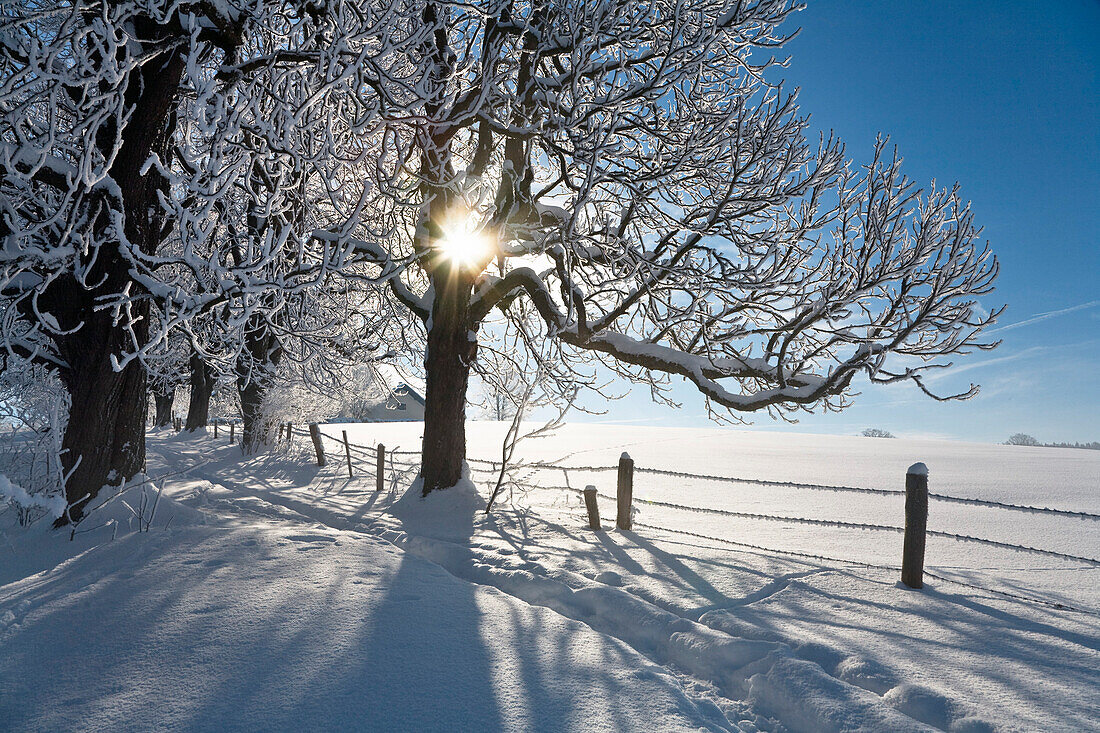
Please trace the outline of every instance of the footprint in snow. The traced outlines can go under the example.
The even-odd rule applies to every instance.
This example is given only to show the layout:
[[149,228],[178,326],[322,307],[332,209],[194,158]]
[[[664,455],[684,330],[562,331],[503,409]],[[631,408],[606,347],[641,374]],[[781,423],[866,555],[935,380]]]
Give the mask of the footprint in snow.
[[611,571],[605,571],[597,574],[593,579],[596,582],[602,583],[610,586],[621,587],[623,583],[622,577],[618,573]]

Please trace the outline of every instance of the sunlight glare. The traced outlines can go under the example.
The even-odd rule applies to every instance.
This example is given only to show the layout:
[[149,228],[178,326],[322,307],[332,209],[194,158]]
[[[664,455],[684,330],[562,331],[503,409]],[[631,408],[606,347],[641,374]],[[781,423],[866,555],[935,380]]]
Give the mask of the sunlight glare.
[[489,238],[480,229],[474,218],[468,215],[450,219],[442,224],[442,237],[438,244],[439,249],[446,258],[463,267],[474,267],[487,258],[491,250]]

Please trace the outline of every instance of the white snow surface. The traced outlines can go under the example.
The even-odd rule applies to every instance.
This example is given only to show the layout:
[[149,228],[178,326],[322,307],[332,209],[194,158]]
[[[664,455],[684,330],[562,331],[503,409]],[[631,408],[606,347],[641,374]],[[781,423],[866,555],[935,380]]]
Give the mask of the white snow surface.
[[[924,590],[910,590],[899,584],[900,533],[744,517],[749,514],[901,526],[905,469],[918,460],[928,465],[930,493],[1088,513],[1100,513],[1100,456],[1088,451],[720,430],[568,425],[555,436],[520,446],[521,459],[589,469],[525,468],[524,486],[507,491],[487,517],[483,508],[495,478],[479,460],[497,456],[504,424],[471,422],[467,425],[471,471],[459,487],[422,499],[415,478],[421,423],[321,426],[324,433],[391,449],[385,490],[375,492],[374,455],[356,448],[350,480],[341,445],[327,440],[329,465],[317,469],[308,437],[264,456],[244,458],[223,440],[158,432],[150,438],[149,474],[166,487],[151,531],[144,533],[118,500],[94,510],[73,540],[43,523],[20,530],[8,511],[0,522],[0,730],[661,730],[880,731],[1100,730],[1100,565],[1100,520],[932,499],[928,529],[997,540],[1000,546],[929,536]],[[634,531],[614,530],[615,467],[627,447],[636,462]],[[643,469],[900,492],[879,494],[646,473]],[[579,488],[598,487],[604,531],[589,531]],[[646,500],[737,513],[715,514],[647,504]],[[1071,559],[1022,551],[1015,546],[1048,549]]]
[[7,476],[0,474],[0,502],[11,502],[25,509],[42,508],[52,520],[65,513],[66,502],[63,496],[45,496],[38,494],[30,494],[21,486],[9,480]]

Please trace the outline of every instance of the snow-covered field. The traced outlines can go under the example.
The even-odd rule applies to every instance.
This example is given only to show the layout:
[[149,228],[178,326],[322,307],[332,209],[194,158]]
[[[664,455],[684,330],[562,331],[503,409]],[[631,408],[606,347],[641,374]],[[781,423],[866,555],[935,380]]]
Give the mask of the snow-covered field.
[[[0,516],[0,730],[496,730],[1100,730],[1100,518],[932,499],[929,530],[992,540],[1000,545],[930,536],[924,591],[899,586],[900,533],[827,524],[903,525],[901,495],[828,490],[824,486],[900,491],[909,464],[926,462],[933,494],[1100,515],[1100,454],[1088,451],[709,429],[670,429],[578,424],[520,447],[521,460],[592,469],[531,468],[489,518],[476,513],[473,489],[448,491],[426,502],[396,501],[414,476],[416,455],[396,454],[383,493],[374,492],[373,456],[358,450],[351,480],[338,443],[326,440],[330,463],[318,470],[304,436],[286,451],[247,460],[223,441],[164,433],[151,437],[150,476],[164,475],[165,494],[148,534],[118,500],[93,514],[72,543],[39,525],[24,532]],[[635,459],[636,531],[613,530],[614,502],[601,498],[605,532],[590,531],[576,490],[591,482],[605,497],[615,494],[613,465],[624,450]],[[347,428],[352,443],[414,451],[419,445],[420,423],[322,426],[332,436]],[[504,425],[468,423],[471,458],[496,459]],[[812,524],[661,507],[645,501],[822,522]],[[481,500],[489,493],[488,464],[471,462]],[[749,480],[730,481],[648,473],[643,468]],[[752,480],[816,485],[786,487]]]

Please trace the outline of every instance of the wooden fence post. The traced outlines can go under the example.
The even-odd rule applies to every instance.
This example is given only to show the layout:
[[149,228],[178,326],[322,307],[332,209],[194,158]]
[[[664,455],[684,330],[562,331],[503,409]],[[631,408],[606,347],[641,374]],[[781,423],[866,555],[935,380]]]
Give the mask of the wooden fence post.
[[288,421],[286,428],[286,435],[288,444],[291,441],[293,432],[293,423]]
[[602,530],[597,501],[597,491],[594,485],[589,485],[584,489],[583,493],[589,518],[589,525],[592,530]]
[[229,441],[232,445],[235,441],[235,423],[230,422],[230,430]]
[[625,451],[620,458],[618,469],[617,486],[617,513],[616,526],[621,530],[630,530],[632,525],[631,516],[634,462]]
[[213,438],[216,439],[218,438],[218,422],[216,419],[213,423]]
[[351,478],[353,474],[352,469],[352,462],[348,437],[346,430],[342,430],[342,435],[345,448],[349,478]]
[[386,449],[384,445],[380,443],[377,446],[377,457],[376,480],[376,491],[382,491],[384,487],[384,469]]
[[905,527],[902,566],[902,582],[910,588],[919,589],[923,587],[923,569],[925,550],[928,507],[928,469],[924,463],[915,463],[907,471],[905,481],[906,498],[905,503]]
[[309,423],[309,430],[315,449],[317,457],[317,465],[322,468],[326,464],[322,440],[321,434],[317,423]]

